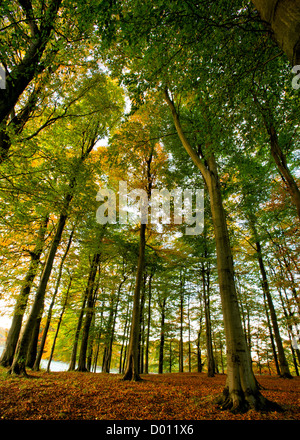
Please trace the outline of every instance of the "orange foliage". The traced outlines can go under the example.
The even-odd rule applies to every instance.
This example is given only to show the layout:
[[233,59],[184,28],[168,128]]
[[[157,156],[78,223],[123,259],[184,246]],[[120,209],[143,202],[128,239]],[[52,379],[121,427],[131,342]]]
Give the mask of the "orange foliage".
[[204,374],[193,373],[154,375],[142,375],[143,382],[122,382],[119,375],[62,372],[60,373],[32,373],[32,379],[17,379],[11,378],[0,381],[0,419],[10,419],[51,420],[55,419],[76,420],[196,420],[276,420],[280,419],[293,420],[300,418],[300,377],[289,380],[268,376],[257,376],[258,381],[264,388],[261,392],[265,397],[278,403],[282,406],[284,412],[275,412],[263,413],[251,410],[244,414],[235,415],[227,411],[220,411],[214,402],[214,398],[221,393],[225,385],[226,376],[218,375],[213,378],[209,378]]

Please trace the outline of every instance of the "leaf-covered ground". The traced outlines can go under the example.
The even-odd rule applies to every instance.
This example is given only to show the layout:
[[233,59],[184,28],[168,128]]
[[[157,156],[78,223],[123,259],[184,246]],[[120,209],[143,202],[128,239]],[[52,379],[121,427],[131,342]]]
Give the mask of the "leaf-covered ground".
[[142,376],[144,380],[138,383],[122,382],[119,375],[62,372],[58,373],[30,373],[30,378],[7,377],[2,369],[0,384],[0,419],[27,420],[141,420],[214,420],[218,419],[227,420],[231,419],[264,420],[291,420],[300,419],[300,378],[295,378],[291,380],[265,376],[258,376],[258,381],[264,388],[262,392],[264,396],[280,404],[283,408],[283,412],[260,413],[252,410],[244,414],[234,415],[227,411],[220,411],[213,402],[214,397],[222,392],[226,378],[223,374],[209,379],[205,374],[187,373],[180,374],[146,375]]

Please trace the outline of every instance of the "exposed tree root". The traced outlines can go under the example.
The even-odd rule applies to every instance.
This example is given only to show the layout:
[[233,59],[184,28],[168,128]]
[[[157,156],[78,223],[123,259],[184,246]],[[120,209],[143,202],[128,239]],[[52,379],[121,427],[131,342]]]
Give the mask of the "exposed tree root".
[[134,372],[133,372],[129,370],[129,371],[126,372],[122,379],[124,381],[128,381],[139,382],[143,380],[138,373]]
[[29,377],[29,376],[26,371],[26,369],[24,363],[14,362],[8,371],[7,374],[12,375],[25,377]]
[[264,397],[258,392],[256,394],[239,391],[233,391],[229,393],[227,386],[223,392],[223,394],[216,399],[215,402],[221,410],[230,410],[233,414],[244,413],[251,409],[258,411],[265,411],[263,412],[275,411],[279,412],[283,409],[276,403],[270,401]]
[[89,372],[89,370],[85,367],[82,368],[83,367],[78,368],[72,371],[81,372]]

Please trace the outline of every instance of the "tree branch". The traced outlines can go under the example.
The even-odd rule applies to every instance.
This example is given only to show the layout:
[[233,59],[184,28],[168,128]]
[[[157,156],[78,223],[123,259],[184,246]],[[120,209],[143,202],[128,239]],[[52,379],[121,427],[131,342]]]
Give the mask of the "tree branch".
[[193,162],[200,171],[206,183],[209,176],[208,175],[208,171],[203,163],[194,150],[190,144],[183,131],[173,100],[170,98],[168,89],[166,88],[164,92],[165,97],[165,101],[166,101],[172,113],[173,119],[175,126],[176,130],[181,141],[183,146],[191,158]]

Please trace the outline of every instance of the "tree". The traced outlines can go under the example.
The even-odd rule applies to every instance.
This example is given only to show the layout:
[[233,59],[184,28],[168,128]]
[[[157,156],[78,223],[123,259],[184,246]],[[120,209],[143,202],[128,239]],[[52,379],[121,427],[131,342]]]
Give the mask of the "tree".
[[266,297],[270,312],[272,324],[273,326],[278,353],[280,368],[280,373],[282,377],[288,378],[292,378],[285,355],[280,335],[279,328],[275,311],[270,291],[266,272],[262,254],[262,249],[261,244],[259,240],[258,235],[253,217],[251,217],[250,220],[251,229],[252,229],[256,246],[257,254],[262,280],[262,284],[264,293]]
[[[183,131],[175,106],[174,102],[170,97],[167,89],[165,92],[165,98],[171,110],[177,132],[185,149],[195,164],[199,169],[204,179],[209,192],[212,216],[216,243],[218,271],[218,279],[220,290],[226,338],[227,352],[227,366],[228,370],[226,387],[223,393],[224,397],[220,401],[220,405],[224,408],[230,408],[234,411],[238,411],[247,405],[257,408],[262,408],[268,405],[267,401],[260,393],[251,366],[250,356],[242,326],[235,285],[232,254],[227,227],[225,210],[223,206],[222,197],[215,156],[211,151],[209,157],[202,155],[201,159],[199,157],[188,141]],[[200,160],[204,158],[205,163]]]
[[31,254],[31,258],[29,268],[24,280],[24,284],[17,299],[12,322],[6,341],[6,345],[0,360],[1,365],[8,367],[12,364],[21,329],[23,318],[27,303],[29,294],[35,277],[37,273],[41,255],[43,250],[46,231],[49,220],[49,216],[47,215],[42,219],[38,234],[36,244]]
[[78,371],[88,371],[86,365],[86,359],[88,343],[89,333],[92,320],[94,313],[95,296],[97,292],[95,285],[96,276],[101,257],[101,253],[95,253],[92,258],[92,259],[85,297],[86,297],[86,302],[85,311],[86,313],[83,325],[82,334],[81,345],[78,362]]
[[282,1],[270,0],[266,1],[262,0],[252,0],[252,2],[260,14],[261,17],[264,22],[272,32],[280,47],[286,54],[292,65],[300,65],[300,42],[299,33],[300,11],[300,6],[299,2],[290,0],[280,0]]
[[[41,319],[41,314],[43,310],[47,284],[49,280],[53,266],[54,261],[69,214],[70,205],[78,188],[80,178],[86,172],[85,163],[89,155],[98,141],[106,131],[109,124],[113,126],[116,117],[122,104],[122,99],[117,89],[113,100],[111,96],[111,92],[114,87],[103,74],[96,78],[99,95],[97,100],[93,99],[93,91],[89,90],[87,94],[83,95],[81,102],[77,102],[76,106],[79,111],[84,107],[89,106],[94,110],[92,117],[86,115],[78,119],[76,126],[76,130],[77,140],[72,132],[74,153],[73,157],[69,158],[67,168],[69,172],[67,176],[67,181],[62,183],[63,191],[60,211],[55,232],[40,281],[35,297],[34,302],[21,339],[19,342],[16,355],[10,371],[16,374],[26,374],[25,365],[25,360],[30,341],[31,332],[37,320]],[[104,108],[106,112],[107,118],[103,120],[103,113]],[[60,134],[60,127],[56,126],[55,129],[59,131],[53,134]],[[68,143],[68,133],[65,134],[65,142]],[[58,145],[61,146],[61,138]],[[74,145],[74,141],[79,143]]]
[[[7,15],[7,21],[11,23],[5,25],[8,30],[8,38],[10,38],[9,34],[13,34],[13,43],[10,47],[4,58],[5,67],[8,74],[6,80],[6,88],[1,90],[0,101],[0,122],[4,121],[10,114],[13,110],[20,96],[37,73],[43,71],[46,66],[42,61],[43,55],[45,51],[61,6],[62,0],[54,0],[50,2],[47,8],[40,4],[41,10],[34,10],[31,0],[19,1],[19,5],[13,5],[6,1],[3,6],[4,11]],[[13,66],[10,63],[16,59],[8,59],[12,48],[16,43],[19,37],[24,48],[24,43],[30,41],[25,54],[18,63]],[[15,33],[9,31],[11,28],[15,30]],[[17,22],[24,23],[21,25]]]

